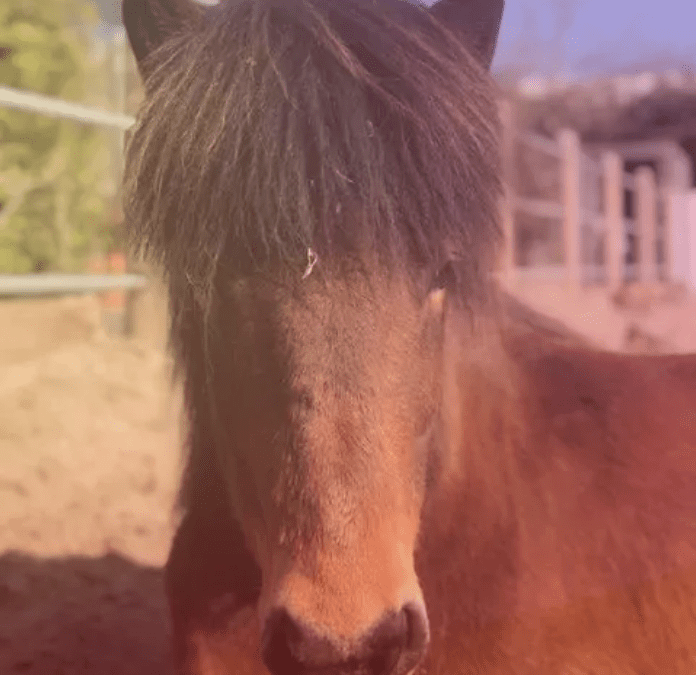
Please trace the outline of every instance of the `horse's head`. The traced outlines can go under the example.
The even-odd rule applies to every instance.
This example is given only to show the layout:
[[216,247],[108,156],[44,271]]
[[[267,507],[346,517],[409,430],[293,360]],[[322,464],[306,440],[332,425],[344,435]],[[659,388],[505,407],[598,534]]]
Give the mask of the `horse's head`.
[[230,496],[230,504],[263,575],[259,606],[265,662],[272,673],[407,673],[421,660],[428,643],[427,614],[414,565],[421,510],[438,462],[432,439],[441,392],[441,358],[447,287],[461,299],[477,302],[496,238],[497,168],[495,106],[487,76],[502,10],[502,0],[444,0],[430,10],[388,0],[382,9],[361,1],[251,0],[208,9],[180,0],[124,0],[124,20],[149,93],[129,150],[128,216],[137,237],[159,256],[169,277],[174,314],[173,336],[185,373],[194,424],[205,425]]

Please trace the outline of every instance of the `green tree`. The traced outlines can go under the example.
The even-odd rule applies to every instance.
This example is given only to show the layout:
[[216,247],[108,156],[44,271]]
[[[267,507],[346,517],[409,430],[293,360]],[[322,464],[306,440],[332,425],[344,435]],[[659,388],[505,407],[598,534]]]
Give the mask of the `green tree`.
[[[105,249],[112,235],[107,216],[114,192],[108,132],[88,125],[0,107],[0,272],[28,272],[39,269],[70,271],[80,269],[93,249]],[[15,88],[81,102],[88,101],[90,86],[105,76],[103,59],[99,60],[95,47],[96,10],[83,0],[4,0],[0,6],[0,84]]]

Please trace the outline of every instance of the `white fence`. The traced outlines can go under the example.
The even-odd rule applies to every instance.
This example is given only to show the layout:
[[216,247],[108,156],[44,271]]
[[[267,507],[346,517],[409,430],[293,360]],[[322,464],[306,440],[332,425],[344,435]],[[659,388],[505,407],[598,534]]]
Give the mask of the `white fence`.
[[505,228],[506,250],[501,261],[502,271],[511,278],[529,278],[552,281],[566,281],[574,285],[600,284],[616,287],[628,281],[642,280],[650,282],[669,277],[673,252],[669,242],[672,213],[667,195],[658,190],[655,173],[648,167],[641,167],[633,174],[625,172],[621,158],[614,151],[591,157],[583,148],[578,134],[571,129],[562,130],[554,140],[518,130],[513,105],[504,101],[501,108],[506,195],[503,214]]

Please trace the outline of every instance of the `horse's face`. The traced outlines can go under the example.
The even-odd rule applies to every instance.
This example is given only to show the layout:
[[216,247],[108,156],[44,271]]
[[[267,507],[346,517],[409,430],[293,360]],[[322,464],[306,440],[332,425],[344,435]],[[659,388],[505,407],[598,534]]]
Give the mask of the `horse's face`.
[[[191,292],[184,280],[202,275],[216,291],[197,318],[206,322],[205,363],[185,363],[189,379],[202,380],[201,369],[209,376],[194,402],[197,409],[210,404],[210,428],[232,508],[263,575],[259,604],[264,661],[274,675],[311,673],[401,675],[414,669],[428,645],[428,623],[413,561],[431,461],[429,436],[439,403],[444,291],[426,291],[415,265],[434,267],[456,250],[461,259],[478,259],[484,235],[473,229],[492,230],[495,193],[481,186],[495,182],[495,131],[483,121],[495,115],[485,73],[453,36],[463,34],[486,66],[491,62],[503,0],[444,0],[433,7],[439,24],[408,3],[386,1],[390,14],[378,15],[374,3],[338,1],[296,3],[303,18],[294,34],[293,3],[243,3],[245,20],[235,34],[240,14],[231,13],[221,29],[215,15],[187,0],[124,0],[124,22],[142,73],[149,75],[150,123],[139,128],[138,174],[130,187],[138,196],[141,237],[162,254],[175,287]],[[239,232],[252,237],[264,224],[273,237],[319,247],[320,260],[310,274],[271,255],[267,274],[239,272],[244,263],[220,251],[244,249]],[[413,32],[408,54],[397,52],[407,36],[391,22],[407,7]],[[372,217],[334,217],[328,238],[317,221],[335,208]],[[317,45],[310,60],[294,47],[310,34]],[[373,259],[363,251],[386,239],[396,245]],[[409,201],[409,218],[401,225],[396,200]],[[440,62],[430,33],[447,43]],[[477,96],[490,101],[489,108],[468,105]],[[182,331],[196,311],[175,320]],[[259,49],[244,52],[250,34]],[[437,88],[416,96],[435,77]],[[398,82],[410,81],[400,102]],[[444,101],[454,81],[459,95]],[[351,165],[350,177],[339,170],[344,160]],[[346,193],[342,181],[363,186]],[[178,126],[166,117],[179,108]],[[387,51],[398,53],[386,71]],[[193,65],[173,66],[194,54]],[[236,39],[244,49],[225,50]],[[301,236],[293,238],[284,231],[295,227]],[[336,102],[342,86],[350,93]],[[274,25],[276,9],[285,17]],[[158,59],[147,57],[161,45]]]
[[222,434],[219,448],[230,495],[250,548],[262,571],[263,583],[259,606],[269,667],[281,673],[293,659],[309,667],[322,667],[346,660],[385,660],[375,672],[387,672],[400,657],[400,673],[413,668],[427,643],[427,621],[413,559],[429,464],[429,432],[437,403],[443,292],[434,290],[424,302],[416,297],[407,282],[359,273],[339,277],[323,271],[320,263],[308,279],[292,281],[252,277],[231,282],[217,324],[213,350],[215,407]]

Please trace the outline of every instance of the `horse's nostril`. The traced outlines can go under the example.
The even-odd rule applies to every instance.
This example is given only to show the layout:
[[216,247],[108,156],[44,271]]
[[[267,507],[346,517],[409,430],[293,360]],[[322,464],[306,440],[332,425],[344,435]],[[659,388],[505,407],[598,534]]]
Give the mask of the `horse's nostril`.
[[409,629],[407,613],[403,610],[388,617],[380,623],[369,637],[366,652],[368,656],[369,667],[368,672],[372,675],[385,675],[394,673],[404,652],[408,649]]
[[427,616],[423,607],[413,603],[409,603],[402,608],[402,613],[405,615],[408,635],[405,649],[398,667],[398,671],[399,675],[410,672],[423,658],[427,649],[430,637],[429,632],[429,626]]
[[292,620],[287,612],[283,610],[278,610],[269,616],[264,629],[261,642],[262,656],[264,663],[272,675],[279,675],[301,673],[301,666],[297,658],[297,645],[302,639],[302,632],[300,627]]
[[266,623],[262,638],[262,655],[264,662],[272,675],[299,675],[310,670],[320,670],[339,662],[338,652],[329,640],[316,633],[313,629],[292,617],[287,611],[280,609],[272,613]]
[[421,608],[415,605],[406,605],[402,610],[386,617],[350,649],[343,648],[330,637],[321,635],[302,622],[294,618],[285,610],[276,610],[267,620],[262,639],[262,653],[264,662],[272,675],[303,675],[307,673],[366,673],[370,675],[403,675],[413,670],[423,657],[428,641],[428,628],[427,619]]

